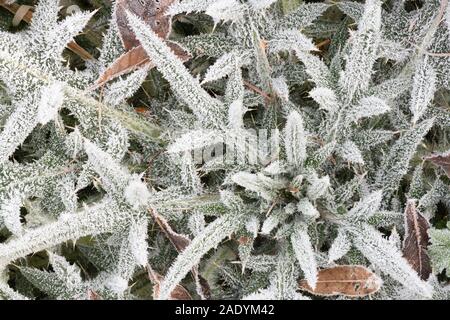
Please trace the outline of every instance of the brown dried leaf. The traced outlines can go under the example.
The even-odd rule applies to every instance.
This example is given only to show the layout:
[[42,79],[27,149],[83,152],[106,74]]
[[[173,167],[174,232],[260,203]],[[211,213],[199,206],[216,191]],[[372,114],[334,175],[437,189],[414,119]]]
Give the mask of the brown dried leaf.
[[439,166],[445,171],[446,175],[450,178],[450,150],[442,154],[434,154],[425,158],[425,160],[431,161],[434,164]]
[[198,273],[198,267],[194,270],[193,271],[194,277],[196,280],[196,284],[197,290],[203,299],[211,299],[211,289],[207,280],[202,276]]
[[101,296],[98,293],[91,289],[88,289],[87,295],[88,299],[89,300],[102,300]]
[[116,3],[115,15],[123,45],[127,51],[139,45],[139,43],[128,23],[126,11],[129,11],[140,18],[151,27],[154,32],[161,38],[165,39],[169,36],[171,29],[171,16],[166,15],[168,7],[176,1],[174,0],[118,0]]
[[[160,284],[163,279],[163,278],[160,274],[155,271],[148,265],[147,267],[149,279],[153,284],[153,297],[155,300],[159,298],[160,288]],[[192,300],[192,298],[188,291],[182,286],[181,285],[177,285],[173,291],[171,292],[169,300]]]
[[[165,218],[160,215],[155,209],[149,209],[150,213],[171,243],[172,243],[178,252],[182,251],[192,242],[186,235],[180,234],[174,231]],[[211,291],[210,287],[208,283],[198,272],[198,268],[194,267],[191,272],[195,281],[198,293],[202,298],[209,299],[211,295]]]
[[[147,66],[151,70],[154,66],[143,47],[139,45],[139,46],[133,48],[129,51],[125,53],[121,56],[110,66],[105,71],[98,79],[92,89],[97,88],[114,79],[120,76],[131,72],[141,67]],[[190,59],[191,57],[188,52],[187,52],[176,43],[167,41],[166,43],[179,58],[184,62]]]
[[415,200],[408,200],[405,211],[405,238],[403,244],[403,255],[408,262],[423,280],[427,280],[432,271],[431,262],[427,252],[427,248],[429,240],[428,231],[429,227],[429,223],[418,211],[416,207]]
[[341,295],[351,297],[363,297],[376,292],[380,289],[382,282],[379,277],[364,266],[350,265],[343,265],[334,267],[323,269],[318,272],[318,278],[316,288],[313,290],[308,284],[306,280],[300,280],[299,285],[300,289],[311,293],[315,295],[324,296],[328,296]]
[[[125,53],[116,60],[114,61],[112,65],[108,67],[105,71],[99,78],[96,83],[96,87],[100,86],[111,80],[116,78],[127,73],[129,73],[145,65],[150,64],[150,61],[146,52],[142,46],[138,46]],[[152,66],[148,66],[151,68]]]
[[191,241],[186,235],[180,234],[174,231],[165,218],[160,215],[156,210],[150,210],[151,214],[155,220],[156,222],[165,234],[169,240],[174,246],[178,252],[180,252],[184,250],[191,242]]
[[[112,80],[118,77],[141,67],[146,66],[150,69],[154,67],[149,57],[138,41],[133,31],[128,24],[126,12],[129,11],[138,16],[149,25],[156,34],[163,39],[167,39],[171,31],[171,21],[172,17],[166,14],[168,7],[176,1],[174,0],[118,0],[116,3],[115,16],[118,26],[120,35],[123,45],[127,52],[117,59],[99,78],[91,89],[95,89]],[[167,44],[181,61],[185,62],[191,58],[190,54],[177,44],[166,40]]]

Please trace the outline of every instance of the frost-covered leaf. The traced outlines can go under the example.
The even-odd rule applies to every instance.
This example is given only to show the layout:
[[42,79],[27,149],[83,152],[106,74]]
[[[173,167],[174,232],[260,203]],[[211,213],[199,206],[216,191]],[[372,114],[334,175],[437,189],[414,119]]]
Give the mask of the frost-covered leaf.
[[333,113],[339,110],[339,104],[338,100],[334,91],[328,88],[321,87],[317,87],[312,90],[309,93],[311,97],[312,98],[319,104],[320,108],[325,110],[331,113]]
[[148,226],[146,218],[139,221],[133,222],[131,225],[128,237],[129,242],[130,250],[134,257],[137,265],[144,266],[148,263],[148,250],[147,235],[148,229],[147,231]]
[[432,261],[433,271],[441,273],[445,269],[448,276],[450,273],[450,229],[436,229],[432,228],[434,229],[430,229],[429,233],[431,240],[431,244],[429,247],[429,253]]
[[40,124],[46,124],[50,121],[55,119],[57,114],[63,103],[64,96],[63,87],[61,83],[55,83],[42,89],[41,97],[39,103],[37,113],[37,119]]
[[[217,247],[222,240],[240,228],[240,221],[242,217],[242,212],[237,211],[224,215],[215,220],[206,227],[203,233],[193,239],[191,243],[177,258],[170,268],[161,284],[161,289],[159,299],[167,299],[172,291],[192,268],[199,262],[203,255],[213,248]],[[230,208],[234,208],[238,209],[241,205],[240,201],[234,197],[225,194],[226,205]]]
[[173,3],[169,8],[167,13],[170,15],[174,15],[179,14],[184,12],[187,13],[205,11],[210,5],[214,4],[217,0],[184,0],[186,1],[178,2],[178,1]]
[[202,84],[216,80],[220,79],[229,75],[234,71],[236,67],[239,67],[241,63],[241,59],[240,55],[236,52],[227,53],[218,59],[213,65],[209,67],[203,79]]
[[330,180],[328,176],[320,177],[320,178],[315,174],[312,175],[312,176],[308,178],[310,184],[307,189],[307,193],[308,197],[312,200],[315,200],[323,196],[327,192],[329,187],[330,187]]
[[14,192],[2,199],[1,198],[0,211],[0,223],[4,224],[7,229],[14,235],[18,236],[22,233],[23,229],[21,221],[20,211],[22,206],[23,201],[22,196],[19,192]]
[[317,219],[320,215],[320,213],[319,212],[309,200],[304,198],[299,201],[297,205],[297,210],[303,214],[307,219]]
[[284,140],[287,159],[289,163],[295,166],[301,166],[306,157],[306,150],[307,138],[303,123],[303,119],[299,113],[295,111],[293,111],[288,115],[288,119],[284,131]]
[[54,254],[50,254],[50,262],[53,268],[54,272],[52,273],[27,267],[22,267],[20,270],[23,275],[34,285],[38,288],[51,296],[51,297],[61,299],[80,299],[87,288],[83,283],[80,274],[80,269],[75,265],[71,265],[62,257]]
[[381,190],[371,193],[363,198],[357,203],[354,206],[347,214],[347,218],[350,222],[355,219],[362,219],[366,220],[370,218],[380,207],[383,196],[383,194]]
[[229,127],[233,128],[242,129],[244,128],[244,120],[243,118],[248,109],[246,108],[241,100],[236,100],[230,104],[228,115],[228,123]]
[[[54,28],[49,29],[47,34],[45,36],[45,40],[48,44],[47,48],[48,52],[54,54],[61,55],[67,44],[77,35],[82,31],[88,22],[96,12],[77,12],[69,16],[62,21],[56,24]],[[34,14],[33,21],[35,18]]]
[[277,53],[281,51],[289,51],[302,52],[317,51],[317,49],[313,44],[312,40],[303,35],[300,31],[296,29],[286,30],[282,32],[278,33],[276,37],[270,40],[269,44],[269,48],[270,52]]
[[343,229],[339,229],[337,237],[334,240],[329,250],[328,254],[328,258],[329,262],[332,262],[337,260],[341,258],[350,250],[351,246],[351,242],[348,236],[344,230]]
[[341,10],[347,15],[352,18],[355,22],[359,22],[359,21],[362,17],[364,13],[364,6],[363,4],[351,1],[340,1],[337,5],[340,10]]
[[278,1],[276,0],[249,0],[250,5],[255,9],[258,10],[266,9],[272,5],[274,3]]
[[109,103],[110,105],[114,106],[118,105],[134,94],[139,88],[142,84],[146,77],[148,73],[148,67],[144,66],[133,73],[124,79],[120,79],[120,80],[112,84],[105,93],[105,102]]
[[433,119],[427,120],[420,123],[415,127],[405,133],[398,139],[384,158],[380,168],[377,174],[375,185],[376,188],[382,188],[387,192],[391,192],[396,190],[404,174],[406,174],[409,166],[409,162],[415,153],[418,145],[433,125]]
[[379,115],[389,112],[390,108],[387,103],[383,100],[375,96],[365,97],[365,98],[361,99],[360,103],[351,111],[351,120],[356,121],[360,119]]
[[295,51],[296,55],[302,62],[305,65],[307,74],[311,77],[311,81],[315,83],[317,87],[331,87],[331,79],[332,77],[329,69],[322,60],[318,57],[314,55],[305,52]]
[[[153,283],[153,298],[157,300],[160,294],[160,285],[163,278],[162,276],[148,266],[148,273],[150,281]],[[192,298],[188,291],[182,286],[181,285],[177,285],[174,290],[170,293],[170,298],[169,296],[168,300],[192,300]]]
[[221,21],[228,22],[226,21],[231,21],[235,22],[239,20],[243,15],[245,11],[245,6],[236,0],[217,0],[212,4],[205,9],[205,13],[213,18],[213,19],[216,24]]
[[377,57],[377,52],[381,37],[381,0],[368,0],[365,4],[363,16],[358,24],[358,30],[352,35],[351,44],[351,48],[345,58],[346,62],[345,69],[340,78],[340,82],[346,96],[346,100],[350,101],[354,98],[355,94],[359,94],[363,91],[367,90],[371,77],[373,66]]
[[410,109],[413,115],[412,123],[416,123],[420,120],[434,96],[436,89],[436,74],[432,66],[429,64],[428,59],[425,59],[419,63],[416,70],[413,82],[413,86],[411,94],[411,98]]
[[183,135],[177,139],[169,146],[168,151],[171,153],[183,152],[200,148],[217,144],[215,143],[223,142],[223,135],[219,132],[215,130],[193,130]]
[[289,101],[289,88],[285,78],[283,77],[280,77],[272,79],[272,87],[277,96],[281,99],[285,101]]
[[386,239],[379,232],[369,225],[363,224],[355,228],[347,229],[353,234],[353,243],[358,250],[377,268],[384,272],[410,290],[416,292],[420,295],[426,297],[431,297],[432,293],[432,290],[426,282],[422,281],[415,271],[402,256],[402,253]]
[[342,144],[339,149],[339,152],[343,159],[351,163],[359,164],[363,165],[364,164],[364,160],[362,155],[361,152],[356,144],[352,141],[348,140]]
[[277,181],[260,173],[256,174],[252,174],[247,172],[238,172],[231,177],[231,180],[235,183],[245,188],[250,191],[256,192],[262,197],[268,200],[273,199],[276,194],[277,190],[283,188],[284,184]]
[[191,244],[180,254],[170,268],[161,284],[161,289],[159,299],[167,299],[173,290],[185,276],[199,261],[203,255],[213,248],[217,247],[224,238],[231,235],[234,232],[240,227],[239,221],[241,212],[233,212],[226,215],[219,217],[205,228],[204,232],[192,240]]
[[286,29],[291,28],[304,28],[308,26],[322,14],[329,6],[328,4],[320,3],[310,3],[306,4],[302,4],[295,10],[286,15],[280,22],[280,28]]
[[37,124],[37,107],[34,100],[29,97],[25,100],[18,103],[15,110],[8,118],[0,134],[0,163],[8,160],[9,156],[11,156],[18,146],[25,141],[25,140]]
[[219,101],[211,97],[189,73],[182,63],[169,48],[150,28],[146,26],[144,22],[132,14],[128,14],[128,18],[133,29],[145,50],[152,57],[152,61],[163,75],[169,82],[176,93],[179,99],[187,104],[193,111],[201,122],[207,125],[211,125],[215,127],[219,127],[223,121],[221,121],[220,111],[222,107]]
[[[33,11],[15,4],[6,6],[17,13],[13,24],[25,13],[23,21],[31,26],[10,31],[7,19],[0,19],[0,298],[13,299],[241,299],[321,299],[321,293],[337,299],[449,299],[448,289],[435,278],[448,268],[448,233],[442,218],[450,202],[448,150],[449,33],[445,1],[380,1],[232,0],[90,1],[99,11],[71,13],[74,6],[53,0],[39,0]],[[352,271],[350,278],[345,272],[325,283],[319,280],[331,269]],[[408,205],[406,226],[403,220],[405,199],[418,199],[415,211]],[[414,229],[429,220],[430,245],[424,232]],[[302,286],[313,293],[305,297],[299,290],[299,278]],[[431,256],[432,272],[426,266],[425,250]],[[368,276],[356,279],[356,269]],[[48,269],[42,252],[49,252]]]
[[299,223],[295,224],[294,232],[291,237],[291,243],[297,259],[303,272],[307,282],[310,287],[314,289],[317,283],[318,272],[317,263],[315,257],[315,253],[311,243],[311,240],[308,234],[306,225]]

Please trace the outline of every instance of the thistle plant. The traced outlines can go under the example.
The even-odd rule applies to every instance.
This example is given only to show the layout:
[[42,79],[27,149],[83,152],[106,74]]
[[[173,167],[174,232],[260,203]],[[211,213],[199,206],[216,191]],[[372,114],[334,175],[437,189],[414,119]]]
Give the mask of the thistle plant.
[[[116,4],[110,1],[89,1],[90,7],[68,14],[57,0],[37,0],[29,27],[23,24],[13,31],[8,23],[0,23],[0,297],[7,299],[231,299],[450,299],[450,289],[443,284],[450,276],[449,167],[450,7],[447,0],[413,1],[326,1],[315,3],[297,0],[189,0],[160,2],[171,21],[171,33],[165,40],[140,13],[126,11],[126,22],[146,55],[146,64],[137,64],[98,87],[94,83],[126,53],[115,14]],[[83,47],[92,57],[82,62],[73,46]],[[175,44],[189,53],[190,61],[182,60],[173,48]],[[0,20],[13,19],[1,11]],[[11,5],[0,0],[3,8]]]

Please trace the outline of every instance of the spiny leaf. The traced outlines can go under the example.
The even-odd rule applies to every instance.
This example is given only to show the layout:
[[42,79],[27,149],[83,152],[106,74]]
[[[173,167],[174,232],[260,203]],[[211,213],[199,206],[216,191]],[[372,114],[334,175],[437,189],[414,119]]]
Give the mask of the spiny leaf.
[[295,225],[295,229],[291,237],[291,243],[296,257],[299,262],[301,268],[304,273],[306,280],[308,284],[311,288],[315,288],[317,283],[318,277],[317,262],[316,262],[314,250],[311,243],[311,240],[307,232],[307,228],[304,224],[298,223]]
[[190,270],[200,261],[201,257],[214,247],[217,247],[221,240],[230,235],[239,228],[239,215],[235,213],[236,214],[228,214],[220,217],[206,227],[202,233],[192,240],[191,244],[180,254],[165,276],[161,284],[160,294],[159,299],[168,299],[171,293]]
[[450,229],[436,229],[432,228],[434,229],[430,229],[429,233],[431,240],[431,244],[429,247],[429,252],[432,260],[433,270],[435,272],[441,272],[446,269],[446,275],[449,276],[450,274]]

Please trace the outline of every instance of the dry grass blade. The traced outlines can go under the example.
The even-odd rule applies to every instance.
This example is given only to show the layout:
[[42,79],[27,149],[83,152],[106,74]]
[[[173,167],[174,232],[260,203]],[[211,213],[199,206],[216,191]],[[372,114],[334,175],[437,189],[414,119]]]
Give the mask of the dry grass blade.
[[416,207],[415,200],[408,200],[405,211],[405,238],[403,244],[403,255],[408,262],[423,280],[427,280],[432,271],[431,262],[427,252],[427,248],[429,240],[428,232],[429,226],[428,222],[418,211]]
[[306,280],[302,280],[298,283],[300,289],[311,293],[315,295],[324,296],[331,296],[340,295],[350,297],[363,297],[377,292],[381,288],[382,281],[378,276],[368,269],[366,267],[354,265],[343,265],[319,270],[316,288],[312,289],[308,284]]

